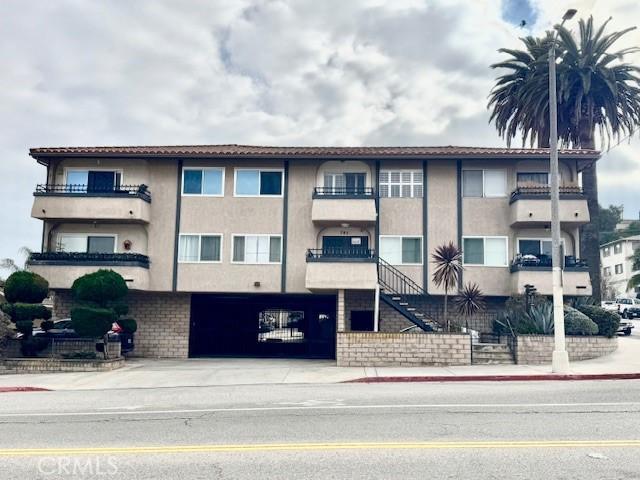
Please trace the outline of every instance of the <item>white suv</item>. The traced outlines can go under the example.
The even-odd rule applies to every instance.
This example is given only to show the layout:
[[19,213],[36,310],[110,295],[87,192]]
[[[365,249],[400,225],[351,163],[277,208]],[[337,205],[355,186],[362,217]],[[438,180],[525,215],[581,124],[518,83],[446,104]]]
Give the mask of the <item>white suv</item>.
[[617,298],[615,301],[618,306],[618,310],[621,316],[626,319],[636,318],[640,318],[640,300],[632,298]]

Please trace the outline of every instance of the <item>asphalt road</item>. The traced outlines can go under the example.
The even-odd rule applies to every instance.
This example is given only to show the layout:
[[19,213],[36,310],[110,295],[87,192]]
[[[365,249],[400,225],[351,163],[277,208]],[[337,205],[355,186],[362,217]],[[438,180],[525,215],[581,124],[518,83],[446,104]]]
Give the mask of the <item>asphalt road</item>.
[[0,394],[0,479],[208,479],[227,478],[254,479],[272,478],[295,479],[317,478],[382,479],[403,478],[615,479],[640,478],[640,381],[603,381],[595,382],[547,382],[277,385],[193,388],[13,393]]

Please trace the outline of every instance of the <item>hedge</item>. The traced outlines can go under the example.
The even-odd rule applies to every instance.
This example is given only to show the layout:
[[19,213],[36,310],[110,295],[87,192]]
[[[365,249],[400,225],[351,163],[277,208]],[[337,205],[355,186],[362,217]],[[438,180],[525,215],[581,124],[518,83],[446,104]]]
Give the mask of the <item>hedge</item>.
[[35,303],[5,303],[7,304],[2,304],[0,308],[15,322],[24,321],[31,321],[35,319],[41,319],[46,320],[50,319],[52,315],[50,310],[41,304]]
[[75,299],[81,302],[89,302],[104,307],[108,306],[111,302],[116,302],[126,296],[128,292],[128,288],[125,281],[121,275],[112,270],[101,269],[95,272],[84,275],[75,280],[72,286],[72,291]]
[[117,320],[118,325],[122,328],[125,333],[135,333],[137,330],[137,324],[136,320],[129,318],[125,318]]
[[72,327],[80,337],[93,338],[102,338],[111,328],[113,323],[116,319],[115,313],[112,309],[108,309],[87,307],[76,307],[71,310]]
[[591,305],[584,305],[577,308],[594,322],[598,325],[599,330],[599,334],[611,338],[616,335],[620,324],[620,317],[617,313],[609,311],[597,306]]
[[565,333],[568,335],[598,335],[598,325],[591,320],[588,316],[573,308],[565,306],[565,313],[564,317],[565,321]]
[[38,304],[42,302],[48,295],[49,286],[47,281],[42,277],[32,272],[24,271],[20,271],[12,273],[6,280],[4,288],[4,293],[6,301],[10,303],[33,303]]

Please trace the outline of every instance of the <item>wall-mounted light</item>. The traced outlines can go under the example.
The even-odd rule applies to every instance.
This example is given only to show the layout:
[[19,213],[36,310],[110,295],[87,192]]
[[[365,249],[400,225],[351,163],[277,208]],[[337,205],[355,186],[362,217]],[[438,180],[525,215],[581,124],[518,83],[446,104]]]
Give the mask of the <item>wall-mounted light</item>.
[[533,217],[533,213],[531,212],[529,212],[528,215],[529,217]]
[[130,215],[133,215],[133,211],[131,209],[129,212]]
[[259,281],[255,281],[253,285],[255,286],[253,287],[259,287],[261,286],[261,282]]
[[577,217],[579,216],[579,212],[577,210],[575,213],[574,211],[574,216]]

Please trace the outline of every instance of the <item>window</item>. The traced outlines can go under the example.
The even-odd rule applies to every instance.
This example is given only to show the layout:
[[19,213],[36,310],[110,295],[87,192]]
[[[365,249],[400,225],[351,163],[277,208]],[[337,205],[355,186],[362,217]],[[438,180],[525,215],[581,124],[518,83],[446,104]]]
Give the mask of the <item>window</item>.
[[537,257],[544,255],[551,257],[552,255],[552,244],[551,240],[541,239],[518,239],[518,253],[522,255],[533,255]]
[[233,237],[233,250],[232,261],[235,263],[260,264],[281,263],[282,240],[281,236],[271,235],[239,235]]
[[276,171],[268,170],[263,170],[235,169],[235,196],[282,196],[282,188],[283,172],[280,170]]
[[401,170],[396,171],[380,171],[379,194],[383,198],[419,198],[423,196],[423,171]]
[[506,171],[498,169],[488,170],[465,170],[462,172],[463,176],[463,197],[502,197],[506,196]]
[[618,254],[622,253],[622,243],[618,243],[614,244],[614,254]]
[[182,195],[188,195],[224,196],[224,168],[185,168],[183,171],[183,176]]
[[98,235],[76,234],[63,234],[58,237],[57,251],[62,252],[87,253],[115,253],[116,245],[116,235]]
[[507,237],[472,237],[463,239],[463,264],[468,265],[499,266],[507,266]]
[[66,182],[70,193],[83,193],[112,192],[120,188],[122,180],[122,174],[120,171],[108,170],[88,170],[74,169],[66,171]]
[[222,235],[209,235],[187,234],[181,234],[179,238],[179,244],[178,261],[183,263],[196,262],[221,262]]
[[609,248],[608,246],[603,248],[603,254],[602,252],[603,257],[607,257],[611,255],[610,246]]
[[380,256],[386,261],[393,265],[403,265],[422,264],[422,237],[380,236]]
[[540,185],[545,186],[549,185],[549,174],[546,172],[517,172],[517,182],[518,186],[525,185]]
[[623,272],[623,264],[616,264],[615,267],[615,274],[622,274]]
[[603,272],[605,277],[610,277],[612,275],[611,272],[611,267],[604,267]]
[[363,194],[366,186],[366,173],[334,173],[328,172],[324,174],[324,193],[337,195],[344,194]]

